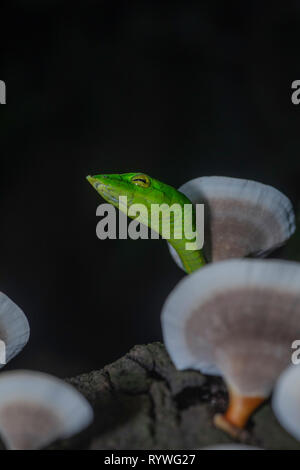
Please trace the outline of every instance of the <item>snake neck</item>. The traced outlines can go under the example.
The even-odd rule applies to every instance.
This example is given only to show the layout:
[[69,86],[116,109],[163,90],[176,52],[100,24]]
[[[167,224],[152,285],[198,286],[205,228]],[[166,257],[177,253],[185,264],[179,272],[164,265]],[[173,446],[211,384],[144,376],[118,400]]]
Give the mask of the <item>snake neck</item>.
[[184,239],[180,240],[171,238],[167,241],[169,241],[170,245],[174,248],[180,259],[183,269],[189,274],[203,267],[207,263],[204,256],[202,250],[187,250],[185,245],[191,241]]
[[[175,212],[172,215],[168,221],[170,224],[170,236],[166,238],[162,232],[163,221],[164,217],[160,220],[160,225],[152,228],[160,233],[163,237],[167,239],[169,243],[175,250],[181,262],[183,268],[187,273],[191,273],[196,270],[202,267],[206,264],[206,261],[202,251],[199,247],[198,241],[199,229],[205,227],[198,227],[196,221],[197,213],[195,207],[188,198],[187,198],[182,194],[176,191],[176,198],[175,202],[181,206],[181,215]],[[197,233],[198,235],[191,239],[191,232],[188,236],[185,231],[186,230],[186,226],[190,228],[193,235]],[[185,211],[185,205],[189,206],[190,212]],[[202,224],[204,224],[204,213],[203,218]],[[174,200],[170,202],[174,205]]]

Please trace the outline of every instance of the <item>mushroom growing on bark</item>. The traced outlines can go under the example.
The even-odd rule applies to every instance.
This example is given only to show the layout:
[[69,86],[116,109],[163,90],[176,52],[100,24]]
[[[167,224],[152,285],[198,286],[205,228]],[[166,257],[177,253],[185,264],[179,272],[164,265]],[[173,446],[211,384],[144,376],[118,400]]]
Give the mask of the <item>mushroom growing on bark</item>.
[[300,441],[300,365],[290,365],[281,375],[277,383],[276,384],[273,396],[272,403],[273,410],[278,420],[283,427],[287,431],[295,438]]
[[0,374],[0,434],[7,448],[17,450],[37,449],[45,446],[59,438],[67,438],[79,432],[91,423],[93,416],[93,411],[86,399],[72,386],[50,375],[38,372],[28,371],[13,371]]
[[162,311],[162,328],[166,347],[177,369],[196,369],[205,374],[222,375],[227,385],[229,393],[229,405],[225,414],[215,416],[215,424],[234,435],[245,426],[251,414],[269,395],[278,376],[291,361],[291,345],[295,338],[300,337],[300,263],[272,260],[245,260],[241,259],[224,261],[209,265],[183,279],[175,288],[168,297]]
[[[205,203],[205,231],[204,252],[208,261],[218,261],[233,258],[240,258],[248,256],[264,256],[284,244],[295,231],[295,217],[291,202],[285,195],[273,187],[255,181],[226,177],[213,176],[195,178],[182,185],[178,190],[184,194],[194,204]],[[182,268],[182,264],[175,250],[169,245],[170,252],[176,263]]]

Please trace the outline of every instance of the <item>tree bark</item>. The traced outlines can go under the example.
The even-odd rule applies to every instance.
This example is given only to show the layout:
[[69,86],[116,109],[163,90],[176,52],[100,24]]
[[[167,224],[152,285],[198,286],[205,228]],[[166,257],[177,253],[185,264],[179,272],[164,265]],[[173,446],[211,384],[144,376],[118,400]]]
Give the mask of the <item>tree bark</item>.
[[[96,417],[90,428],[74,438],[57,443],[50,447],[56,449],[104,449],[108,450],[123,449],[198,449],[209,445],[235,442],[229,436],[214,427],[212,417],[217,412],[224,412],[227,405],[227,392],[223,380],[219,377],[205,376],[196,371],[177,371],[171,361],[163,345],[157,342],[148,345],[136,346],[123,357],[99,371],[95,371],[67,380],[81,392],[92,404]],[[241,438],[244,443],[267,449],[300,449],[300,444],[281,428],[272,411],[269,403],[266,403],[254,414]]]

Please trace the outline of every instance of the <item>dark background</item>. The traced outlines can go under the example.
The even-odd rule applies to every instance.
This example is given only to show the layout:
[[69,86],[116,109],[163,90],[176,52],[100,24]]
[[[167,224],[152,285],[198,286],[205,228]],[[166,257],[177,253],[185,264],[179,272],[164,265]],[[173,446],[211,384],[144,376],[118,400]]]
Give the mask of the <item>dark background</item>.
[[165,297],[183,275],[171,259],[164,241],[97,240],[95,230],[97,221],[95,211],[101,199],[85,180],[86,174],[142,171],[176,187],[195,176],[224,175],[255,179],[275,186],[283,191],[296,203],[300,198],[300,107],[291,103],[291,81],[300,79],[299,54],[300,7],[296,1],[282,3],[206,1],[190,2],[141,1],[119,2],[98,0],[79,2],[31,1],[1,2],[1,51],[0,78],[7,84],[7,105],[0,107],[1,158],[0,163],[0,288],[22,307],[31,324],[31,340],[22,353],[9,364],[7,368],[26,368],[43,370],[62,376],[69,376],[103,366],[121,356],[133,345],[161,339],[160,313]]

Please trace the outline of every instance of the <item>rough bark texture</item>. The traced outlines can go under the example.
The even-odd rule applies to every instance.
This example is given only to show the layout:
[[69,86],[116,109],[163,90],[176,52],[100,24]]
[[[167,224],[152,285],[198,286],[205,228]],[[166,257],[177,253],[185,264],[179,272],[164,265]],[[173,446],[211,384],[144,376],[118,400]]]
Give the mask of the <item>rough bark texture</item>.
[[[231,438],[213,426],[212,417],[215,412],[225,411],[227,403],[226,387],[220,377],[207,377],[196,371],[177,371],[171,361],[162,343],[153,343],[148,345],[136,346],[123,357],[100,371],[95,371],[67,380],[89,399],[95,411],[95,420],[92,426],[79,436],[56,444],[52,448],[73,449],[77,448],[86,449],[195,449],[214,444],[233,442]],[[270,449],[300,449],[300,444],[290,436],[281,428],[273,414],[270,406],[267,402],[252,418],[247,429],[241,439],[248,444]]]

